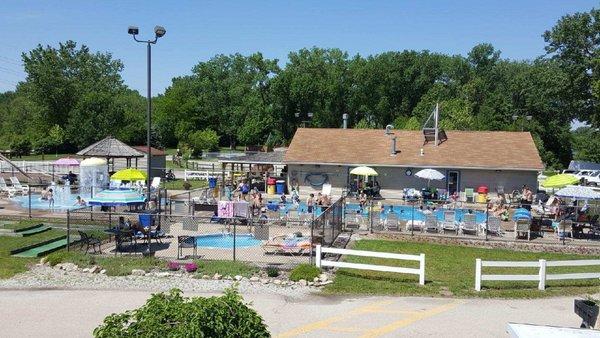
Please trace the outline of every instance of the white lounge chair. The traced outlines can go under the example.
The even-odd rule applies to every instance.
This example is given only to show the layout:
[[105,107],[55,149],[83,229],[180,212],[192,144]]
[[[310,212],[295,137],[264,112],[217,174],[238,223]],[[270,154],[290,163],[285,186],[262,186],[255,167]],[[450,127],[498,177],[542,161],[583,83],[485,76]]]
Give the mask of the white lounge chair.
[[14,197],[17,191],[14,187],[9,187],[3,177],[0,177],[0,192],[2,192],[7,193],[8,197]]
[[455,212],[453,211],[444,211],[444,219],[442,222],[442,230],[445,231],[454,231],[457,235],[458,233],[459,228],[457,225],[455,219]]
[[485,224],[486,223],[481,224],[482,228],[482,230],[487,232],[489,234],[495,234],[499,236],[502,234],[501,225],[501,219],[498,217],[494,216],[490,216],[488,219],[487,226],[487,230]]
[[466,214],[463,216],[463,220],[461,223],[461,231],[464,235],[465,231],[467,233],[474,233],[476,236],[478,233],[478,227],[476,221],[476,215],[474,214]]
[[531,232],[530,227],[531,223],[530,219],[526,218],[519,218],[514,222],[514,226],[515,238],[516,240],[520,234],[526,234],[527,236],[527,240],[530,240],[530,236]]
[[394,212],[388,212],[386,216],[384,223],[384,228],[389,231],[398,231],[400,230],[399,221],[398,215]]
[[16,177],[10,177],[10,179],[12,186],[13,187],[19,192],[24,195],[28,194],[29,192],[29,187],[30,186],[21,184],[18,178]]
[[570,220],[564,220],[559,223],[559,224],[556,230],[556,234],[559,240],[567,237],[568,233],[572,239],[573,237],[573,233],[572,226],[573,222]]
[[427,232],[434,232],[436,233],[440,231],[439,224],[438,220],[436,215],[432,213],[433,214],[427,214],[426,217],[425,221],[424,230]]

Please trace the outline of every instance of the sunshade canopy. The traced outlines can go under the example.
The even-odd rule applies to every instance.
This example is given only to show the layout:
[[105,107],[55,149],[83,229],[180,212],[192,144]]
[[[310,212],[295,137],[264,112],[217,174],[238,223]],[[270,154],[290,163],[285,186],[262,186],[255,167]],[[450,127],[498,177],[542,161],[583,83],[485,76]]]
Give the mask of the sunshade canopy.
[[378,174],[373,168],[365,166],[361,166],[355,168],[350,171],[350,174],[356,175],[367,176],[377,176]]
[[440,172],[436,170],[432,169],[423,169],[414,174],[416,175],[415,176],[423,179],[432,180],[441,180],[445,178],[445,176]]
[[130,181],[141,181],[146,180],[147,176],[146,173],[143,172],[137,169],[129,168],[127,169],[120,170],[111,176],[112,181],[113,180]]
[[59,166],[79,166],[79,161],[76,159],[68,157],[64,157],[66,158],[61,158],[54,162],[54,165]]
[[550,188],[560,188],[564,187],[568,185],[575,184],[579,182],[579,179],[573,175],[569,174],[559,174],[550,177],[545,180],[542,184],[543,187]]
[[555,194],[556,196],[569,198],[576,199],[586,200],[593,199],[600,199],[600,194],[594,190],[588,187],[580,186],[569,186],[558,190]]

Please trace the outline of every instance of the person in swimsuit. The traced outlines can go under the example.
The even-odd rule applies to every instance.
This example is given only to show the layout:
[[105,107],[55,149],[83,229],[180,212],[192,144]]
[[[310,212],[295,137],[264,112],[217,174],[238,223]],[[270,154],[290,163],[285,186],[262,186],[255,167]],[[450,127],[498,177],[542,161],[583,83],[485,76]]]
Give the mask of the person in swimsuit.
[[307,207],[307,212],[309,213],[313,213],[314,207],[314,195],[312,192],[307,199],[306,203]]

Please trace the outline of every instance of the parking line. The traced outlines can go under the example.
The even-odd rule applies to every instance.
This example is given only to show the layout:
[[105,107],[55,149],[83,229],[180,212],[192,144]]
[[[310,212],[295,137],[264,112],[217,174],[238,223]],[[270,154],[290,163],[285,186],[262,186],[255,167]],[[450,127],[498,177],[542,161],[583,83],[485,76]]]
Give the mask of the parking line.
[[362,338],[369,338],[378,337],[390,333],[403,327],[405,327],[417,321],[442,313],[451,310],[463,302],[459,301],[454,301],[454,302],[445,304],[426,310],[418,312],[404,319],[396,321],[387,325],[381,327],[368,330],[360,337]]
[[357,308],[345,313],[322,320],[307,324],[288,331],[282,333],[277,336],[281,338],[286,337],[292,337],[318,330],[322,329],[326,329],[331,324],[345,320],[352,316],[363,313],[373,312],[382,306],[388,305],[393,303],[393,300],[388,300],[384,301],[381,301],[370,303],[364,306]]

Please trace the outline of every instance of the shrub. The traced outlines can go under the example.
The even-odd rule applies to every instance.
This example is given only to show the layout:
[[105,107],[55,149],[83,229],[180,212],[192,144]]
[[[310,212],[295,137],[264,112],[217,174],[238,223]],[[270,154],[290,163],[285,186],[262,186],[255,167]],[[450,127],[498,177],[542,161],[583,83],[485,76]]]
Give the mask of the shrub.
[[270,277],[276,277],[280,275],[279,270],[275,267],[269,266],[271,267],[267,267],[266,271],[269,278]]
[[178,271],[180,268],[180,264],[177,262],[173,261],[169,261],[167,264],[167,266],[168,270],[173,271]]
[[184,266],[185,271],[189,273],[191,273],[197,271],[198,267],[198,265],[196,263],[192,262],[188,263],[187,262]]
[[206,298],[202,297],[188,298],[182,297],[180,290],[174,289],[167,294],[161,293],[152,295],[143,306],[137,309],[119,314],[113,314],[106,317],[101,325],[94,330],[94,336],[99,338],[110,337],[253,337],[269,337],[270,335],[264,322],[258,313],[249,307],[235,289],[226,289],[224,296]]
[[197,156],[201,154],[204,149],[210,151],[218,149],[219,141],[219,137],[216,132],[210,129],[204,129],[206,130],[198,131],[194,132],[188,136],[188,140],[193,149],[193,155]]
[[290,280],[294,281],[298,281],[302,279],[309,281],[312,281],[316,277],[318,277],[321,272],[319,268],[310,264],[300,264],[290,272]]

